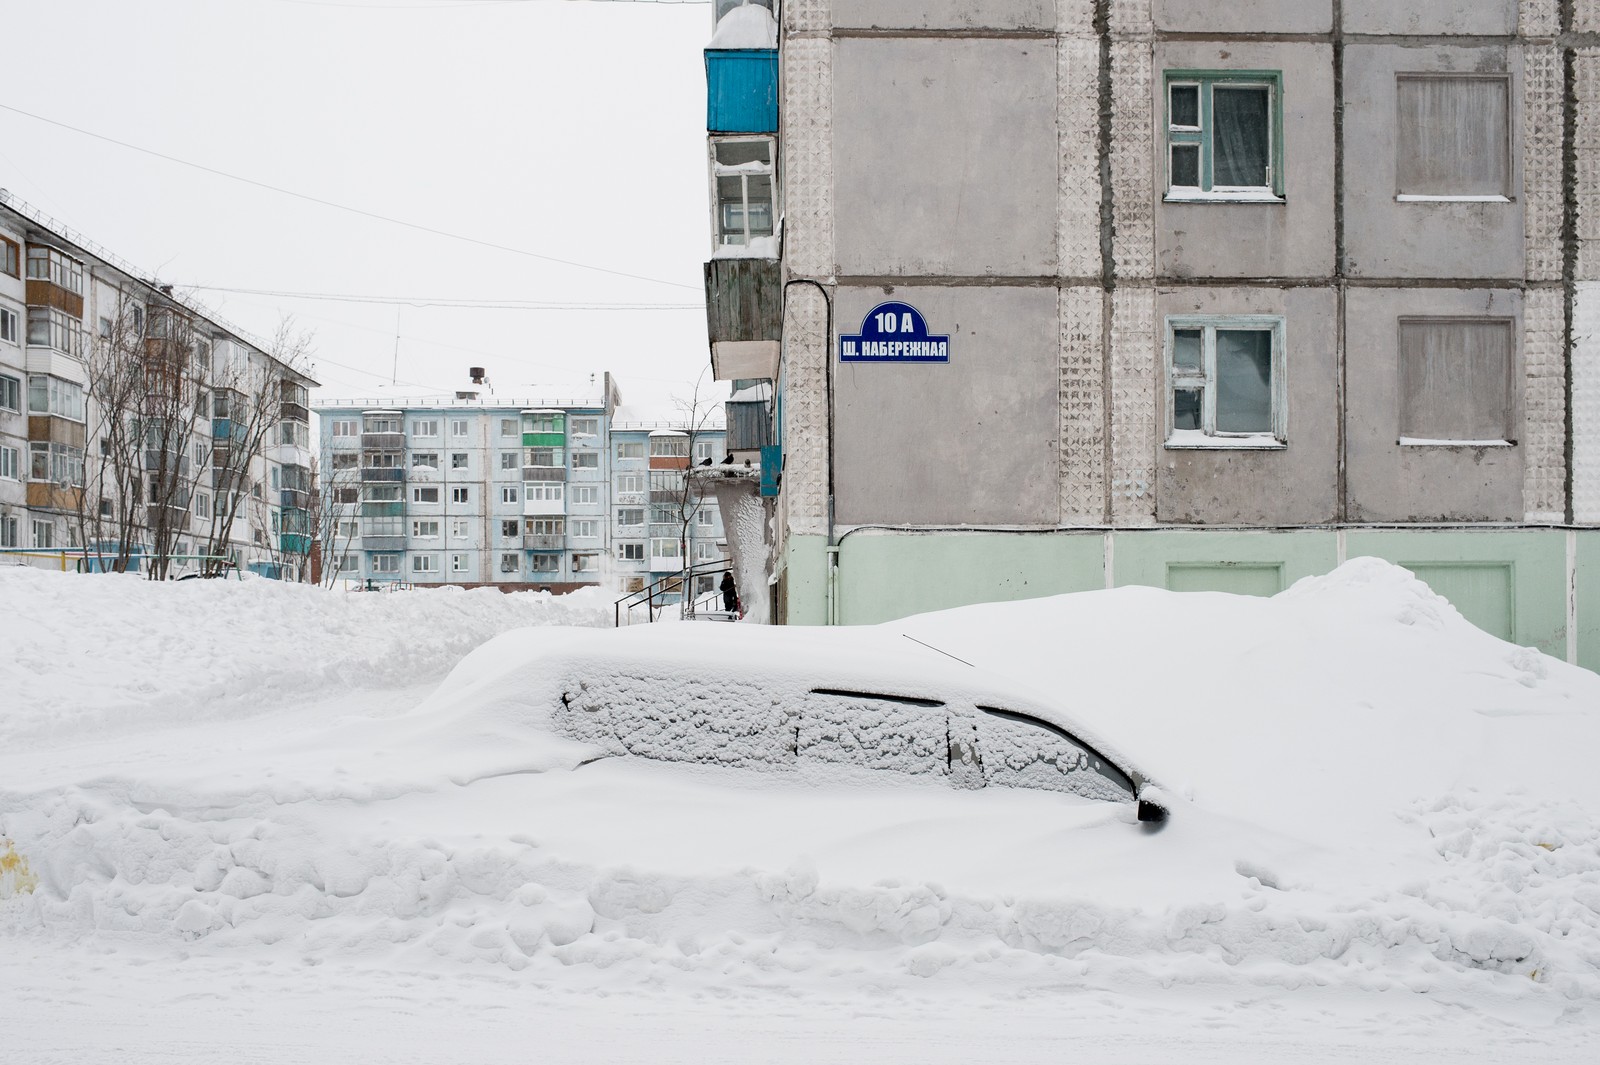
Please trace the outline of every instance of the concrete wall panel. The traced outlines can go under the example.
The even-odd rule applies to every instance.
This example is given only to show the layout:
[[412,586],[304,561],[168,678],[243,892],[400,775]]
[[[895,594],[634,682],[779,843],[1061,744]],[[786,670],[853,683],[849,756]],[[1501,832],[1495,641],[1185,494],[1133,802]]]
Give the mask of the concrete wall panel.
[[882,288],[840,288],[836,303],[837,331],[855,333],[872,307],[889,298],[909,303],[923,313],[931,332],[950,335],[950,362],[939,364],[835,363],[836,514],[840,524],[893,523],[940,524],[1055,524],[1059,513],[1058,292],[1052,287],[894,287],[891,295]]
[[[1522,97],[1520,49],[1502,44],[1475,46],[1350,44],[1345,51],[1345,222],[1349,272],[1353,277],[1523,278],[1526,265],[1523,228],[1521,126],[1517,102]],[[1397,78],[1398,74],[1427,72],[1506,73],[1509,78],[1510,147],[1508,199],[1504,202],[1397,202]]]
[[[876,28],[881,29],[954,30],[1054,30],[1057,24],[1057,6],[1054,0],[832,0],[833,24],[836,29]],[[1085,1],[1079,6],[1090,7]]]
[[[1157,476],[1157,517],[1162,523],[1261,525],[1325,523],[1337,519],[1338,428],[1337,423],[1337,307],[1333,292],[1323,289],[1203,289],[1160,290],[1156,304],[1157,351],[1164,345],[1166,316],[1192,314],[1215,315],[1258,314],[1285,318],[1285,378],[1288,400],[1287,422],[1288,446],[1281,450],[1205,449],[1160,449]],[[1166,439],[1169,407],[1162,373],[1156,373],[1157,439]]]
[[1053,40],[849,38],[835,41],[833,97],[834,204],[839,215],[853,222],[836,233],[839,273],[846,275],[891,276],[1055,275],[1057,264],[1056,46]]
[[[1167,41],[1156,44],[1150,103],[1154,144],[1155,232],[1158,277],[1167,278],[1204,277],[1330,277],[1334,269],[1333,83],[1331,46],[1316,44],[1228,42],[1224,47],[1211,42]],[[1179,69],[1281,70],[1285,105],[1282,124],[1285,203],[1176,203],[1163,200],[1166,184],[1164,71]]]
[[[1116,586],[1138,585],[1185,590],[1229,590],[1223,585],[1248,585],[1248,592],[1260,591],[1261,569],[1275,569],[1282,589],[1303,578],[1332,571],[1337,565],[1337,540],[1333,533],[1324,531],[1304,532],[1161,531],[1115,534],[1113,548],[1113,581]],[[1231,567],[1246,567],[1252,571],[1232,583],[1221,571]]]
[[1274,33],[1328,33],[1333,25],[1332,0],[1245,0],[1219,5],[1213,0],[1153,0],[1152,11],[1154,25],[1159,31],[1229,34]]
[[1410,0],[1404,3],[1395,3],[1391,0],[1344,0],[1342,7],[1344,29],[1349,33],[1399,35],[1510,35],[1517,31],[1519,9],[1518,0]]
[[[1524,447],[1400,446],[1398,320],[1404,316],[1512,318],[1514,336],[1521,337],[1522,295],[1512,290],[1410,289],[1353,289],[1348,293],[1346,317],[1347,447],[1348,520],[1356,521],[1521,521],[1523,517]],[[1521,392],[1513,388],[1514,410],[1509,423],[1515,428],[1522,426]],[[1513,369],[1512,381],[1522,381],[1523,370],[1520,350]]]

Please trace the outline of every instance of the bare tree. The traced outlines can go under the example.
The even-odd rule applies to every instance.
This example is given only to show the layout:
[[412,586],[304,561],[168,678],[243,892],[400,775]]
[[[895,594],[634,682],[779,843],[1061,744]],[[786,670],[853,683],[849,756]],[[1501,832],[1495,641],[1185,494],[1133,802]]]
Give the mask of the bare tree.
[[358,507],[359,473],[357,469],[319,469],[313,459],[313,480],[311,526],[316,535],[317,556],[321,562],[321,572],[312,576],[325,586],[332,588],[341,570],[340,562],[354,537],[354,516]]
[[119,296],[116,312],[90,341],[83,361],[87,378],[87,440],[98,441],[98,450],[86,453],[84,487],[76,509],[81,542],[96,568],[124,572],[132,565],[140,546],[140,509],[143,503],[145,458],[143,412],[146,386],[144,309],[142,302],[124,292]]
[[715,402],[702,398],[702,390],[708,368],[701,371],[689,396],[677,401],[684,416],[685,434],[685,469],[677,473],[677,481],[671,486],[676,489],[675,518],[678,525],[681,569],[680,584],[682,591],[680,602],[680,615],[686,618],[695,616],[695,601],[700,593],[694,581],[695,562],[692,550],[692,529],[698,515],[705,505],[702,487],[690,473],[697,442],[702,439],[717,406]]

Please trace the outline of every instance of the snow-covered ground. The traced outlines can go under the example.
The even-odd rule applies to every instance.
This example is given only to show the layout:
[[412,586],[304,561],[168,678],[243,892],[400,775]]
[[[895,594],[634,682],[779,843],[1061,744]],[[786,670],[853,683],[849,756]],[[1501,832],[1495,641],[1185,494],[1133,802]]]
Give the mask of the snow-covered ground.
[[[1046,1061],[1089,1055],[1130,1062],[1597,1061],[1600,1042],[1600,677],[1483,635],[1399,568],[1359,559],[1269,600],[1133,588],[955,610],[837,635],[683,623],[611,632],[609,599],[449,591],[349,595],[255,580],[154,585],[135,578],[0,570],[0,931],[7,1051],[19,1062]],[[829,681],[865,669],[953,684],[1025,694],[1107,741],[1165,787],[1173,815],[1158,832],[1134,824],[1129,806],[1023,789],[953,790],[940,778],[853,770],[768,772],[616,757],[550,731],[548,657],[559,647],[623,672],[637,659]]]

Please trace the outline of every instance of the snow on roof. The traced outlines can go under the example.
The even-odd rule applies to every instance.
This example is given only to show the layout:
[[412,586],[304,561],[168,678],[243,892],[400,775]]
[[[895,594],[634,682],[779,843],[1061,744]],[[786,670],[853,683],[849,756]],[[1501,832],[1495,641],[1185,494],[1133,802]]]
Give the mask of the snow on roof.
[[753,4],[745,4],[731,10],[717,22],[713,36],[708,46],[712,49],[769,49],[777,47],[777,23],[773,16],[766,8]]

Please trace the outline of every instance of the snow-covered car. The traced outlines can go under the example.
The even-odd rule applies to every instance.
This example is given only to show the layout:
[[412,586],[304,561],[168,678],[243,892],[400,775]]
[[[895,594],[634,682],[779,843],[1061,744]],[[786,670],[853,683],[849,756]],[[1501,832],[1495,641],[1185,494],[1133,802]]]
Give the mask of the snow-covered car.
[[531,701],[549,730],[612,755],[783,772],[832,764],[942,779],[955,788],[1012,787],[1055,791],[1093,800],[1136,804],[1138,821],[1164,822],[1169,804],[1135,764],[1044,697],[903,636],[876,629],[796,631],[732,625],[707,640],[704,626],[667,625],[551,637],[549,631],[523,654],[519,702]]

